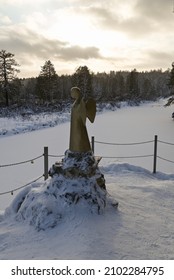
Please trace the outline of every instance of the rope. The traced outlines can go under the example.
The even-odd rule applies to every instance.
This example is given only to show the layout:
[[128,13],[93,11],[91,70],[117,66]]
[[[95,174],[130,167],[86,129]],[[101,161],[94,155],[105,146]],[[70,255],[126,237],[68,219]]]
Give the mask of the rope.
[[24,185],[14,189],[10,191],[5,191],[7,192],[0,193],[0,195],[2,195],[10,193],[13,195],[13,191],[14,192],[27,186],[37,181],[43,177],[43,175],[30,182]]
[[4,167],[8,167],[13,166],[24,164],[29,162],[33,163],[32,162],[42,157],[44,155],[41,155],[32,159],[20,162],[8,164],[0,165],[0,168]]
[[158,142],[165,144],[172,145],[174,145],[174,143],[171,143],[163,141],[158,140]]
[[64,155],[47,155],[50,157],[64,157]]
[[174,161],[169,160],[159,156],[156,156],[160,159],[171,163],[174,163]]
[[121,157],[117,156],[119,157],[111,156],[100,156],[103,158],[118,158],[122,159],[131,158],[140,158],[151,157],[154,155],[144,155],[138,156],[139,155],[135,156],[131,156]]
[[113,143],[105,142],[97,141],[93,141],[96,143],[110,145],[137,145],[151,143],[155,141],[153,140],[149,141],[135,143]]

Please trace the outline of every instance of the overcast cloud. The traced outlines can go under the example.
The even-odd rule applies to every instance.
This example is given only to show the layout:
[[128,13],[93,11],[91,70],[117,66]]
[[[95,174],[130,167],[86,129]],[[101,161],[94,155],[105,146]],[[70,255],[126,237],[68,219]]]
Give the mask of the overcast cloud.
[[0,23],[0,49],[4,49],[15,54],[16,61],[21,65],[20,70],[21,70],[20,77],[26,77],[37,76],[46,60],[51,60],[55,67],[57,74],[66,74],[73,73],[78,66],[87,65],[91,71],[98,72],[114,70],[131,70],[135,68],[139,71],[162,68],[164,70],[171,67],[171,64],[174,60],[174,38],[173,34],[174,26],[173,0],[107,0],[109,1],[101,0],[36,0],[1,0]]

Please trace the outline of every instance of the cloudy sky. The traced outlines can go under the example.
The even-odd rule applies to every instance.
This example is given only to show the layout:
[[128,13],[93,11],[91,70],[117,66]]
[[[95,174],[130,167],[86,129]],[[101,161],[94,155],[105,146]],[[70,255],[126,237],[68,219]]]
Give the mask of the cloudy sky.
[[13,53],[17,62],[21,65],[19,77],[33,77],[38,76],[40,71],[46,60],[51,60],[58,75],[63,74],[72,74],[80,66],[86,65],[91,71],[96,72],[126,70],[131,70],[135,68],[139,71],[162,68],[164,70],[171,68],[171,64],[174,60],[174,23],[173,0],[0,0],[1,7],[0,12],[0,50],[4,49],[9,52]]

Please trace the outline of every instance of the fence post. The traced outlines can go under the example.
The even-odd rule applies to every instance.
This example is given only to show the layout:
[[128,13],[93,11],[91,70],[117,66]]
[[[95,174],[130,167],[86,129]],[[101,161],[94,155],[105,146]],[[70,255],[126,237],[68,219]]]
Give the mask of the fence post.
[[153,169],[153,173],[156,173],[157,157],[157,147],[158,137],[159,136],[155,135],[154,142],[154,156]]
[[47,180],[48,178],[48,147],[44,147],[44,179]]
[[94,136],[92,136],[91,139],[91,144],[93,153],[94,155]]

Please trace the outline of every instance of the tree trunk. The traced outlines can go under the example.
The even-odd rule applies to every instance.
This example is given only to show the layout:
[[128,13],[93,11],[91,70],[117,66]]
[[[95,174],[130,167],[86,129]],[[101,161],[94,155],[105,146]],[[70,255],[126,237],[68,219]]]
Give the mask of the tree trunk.
[[7,87],[5,85],[5,92],[6,104],[7,108],[9,105],[9,96]]

